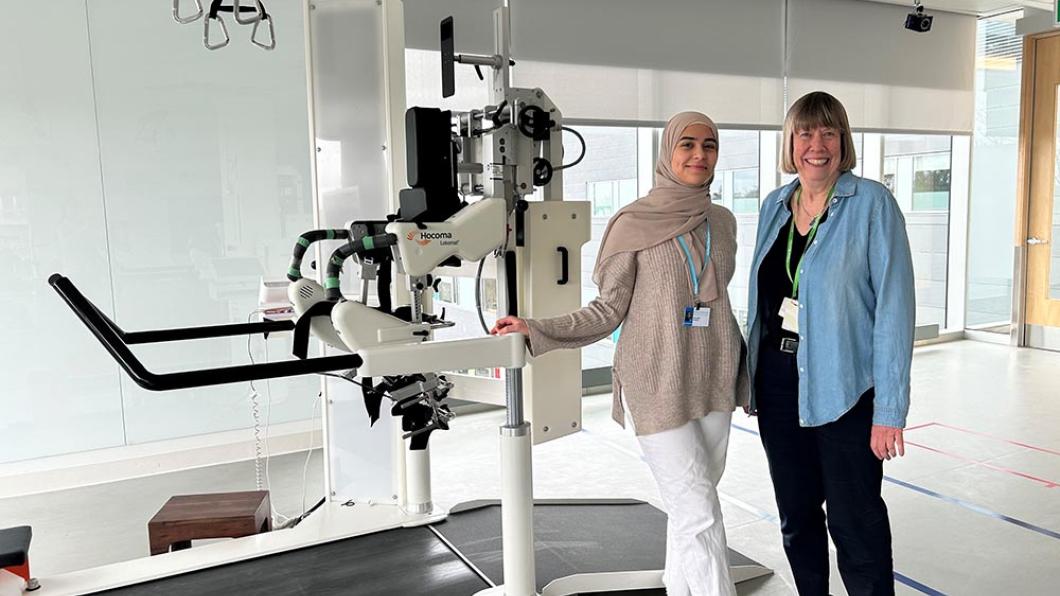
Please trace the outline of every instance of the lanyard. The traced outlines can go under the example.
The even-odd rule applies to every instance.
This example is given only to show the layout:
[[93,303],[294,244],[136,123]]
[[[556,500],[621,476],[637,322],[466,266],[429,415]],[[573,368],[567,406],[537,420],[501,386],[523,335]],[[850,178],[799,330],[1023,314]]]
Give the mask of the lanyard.
[[[677,237],[678,242],[685,254],[693,287],[693,295],[698,297],[699,289],[699,277],[694,268],[694,264],[691,253],[682,235]],[[709,222],[704,221],[706,225],[705,246],[705,252],[703,264],[703,271],[707,270],[711,254],[712,246],[711,234]]]
[[[802,262],[817,233],[818,225],[822,214],[813,219],[811,228],[808,233],[804,250],[796,266],[796,271],[793,277],[791,269],[791,260],[793,249],[793,245],[795,226],[795,222],[797,215],[793,209],[787,244],[786,259],[786,270],[789,280],[793,283],[792,296],[794,299],[798,299],[798,294],[799,282],[802,270]],[[835,190],[835,185],[833,185],[829,192],[826,202],[826,210],[828,202],[831,200]],[[801,199],[801,187],[796,191],[795,204]]]

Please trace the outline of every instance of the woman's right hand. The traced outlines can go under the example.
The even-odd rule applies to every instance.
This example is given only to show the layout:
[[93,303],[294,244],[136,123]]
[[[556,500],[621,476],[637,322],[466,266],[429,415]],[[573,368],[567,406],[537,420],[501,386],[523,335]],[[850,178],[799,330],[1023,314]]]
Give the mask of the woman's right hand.
[[493,335],[503,335],[511,333],[520,333],[527,336],[529,335],[529,330],[526,321],[521,318],[513,316],[506,316],[497,320],[490,332]]

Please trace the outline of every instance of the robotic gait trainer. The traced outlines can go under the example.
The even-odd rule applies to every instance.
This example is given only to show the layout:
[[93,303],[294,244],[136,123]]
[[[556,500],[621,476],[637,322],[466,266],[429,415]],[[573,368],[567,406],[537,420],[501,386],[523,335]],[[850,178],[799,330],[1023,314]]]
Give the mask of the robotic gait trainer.
[[[526,242],[524,221],[529,195],[539,191],[545,201],[561,198],[562,170],[574,164],[561,165],[563,117],[543,90],[511,88],[508,9],[505,5],[495,16],[496,55],[455,54],[452,17],[441,22],[443,96],[453,96],[455,63],[472,65],[490,86],[490,105],[463,113],[415,106],[405,114],[408,182],[410,187],[399,192],[399,209],[384,220],[354,221],[344,228],[308,231],[297,239],[288,273],[288,295],[297,316],[295,320],[130,332],[124,331],[85,297],[68,278],[56,273],[48,281],[136,383],[149,390],[168,390],[279,377],[339,371],[348,380],[360,383],[371,422],[378,420],[384,397],[389,399],[413,451],[425,448],[432,431],[446,428],[453,415],[444,401],[453,385],[438,371],[496,367],[506,369],[508,425],[512,430],[526,426],[523,417],[521,368],[526,360],[522,336],[486,337],[432,342],[435,330],[452,325],[444,316],[424,312],[425,295],[438,287],[432,273],[439,268],[492,258],[497,260],[498,314],[519,313],[515,250]],[[151,373],[131,351],[129,345],[193,339],[267,333],[293,330],[295,360],[170,373]],[[301,273],[302,260],[316,241],[345,240],[326,260],[323,285]],[[362,286],[359,300],[345,298],[340,291],[340,275],[350,262],[360,267]],[[314,336],[341,354],[308,358],[309,336]],[[409,305],[394,306],[394,287],[408,291]],[[369,306],[369,281],[375,281],[377,304]],[[566,250],[561,248],[564,273],[568,267]]]

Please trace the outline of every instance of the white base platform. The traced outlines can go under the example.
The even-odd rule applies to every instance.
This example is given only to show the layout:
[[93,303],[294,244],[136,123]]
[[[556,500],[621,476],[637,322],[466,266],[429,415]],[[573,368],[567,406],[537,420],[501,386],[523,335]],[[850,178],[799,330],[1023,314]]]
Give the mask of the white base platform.
[[41,588],[32,593],[36,596],[70,596],[116,588],[216,566],[260,557],[324,543],[396,528],[417,526],[439,521],[447,517],[447,512],[435,512],[423,515],[408,514],[395,505],[354,505],[349,507],[328,501],[296,527],[287,529],[209,544],[161,555],[151,556],[49,577],[39,577]]

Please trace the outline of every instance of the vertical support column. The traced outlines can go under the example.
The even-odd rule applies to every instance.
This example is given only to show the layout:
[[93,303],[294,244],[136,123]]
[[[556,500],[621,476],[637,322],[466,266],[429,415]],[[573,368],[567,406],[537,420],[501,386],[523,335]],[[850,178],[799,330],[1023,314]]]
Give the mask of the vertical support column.
[[[316,129],[315,64],[313,58],[313,30],[311,16],[311,0],[302,0],[303,16],[304,53],[306,66],[307,108],[309,125],[310,169],[310,193],[315,229],[321,229],[321,212],[318,192],[317,147]],[[329,462],[330,440],[329,433],[330,407],[331,401],[328,388],[327,378],[322,376],[319,381],[321,406],[321,417],[325,497],[330,500],[335,492],[331,466]],[[316,263],[326,262],[319,242],[314,248]],[[321,281],[322,270],[318,275],[317,282]]]
[[530,428],[523,418],[522,370],[506,369],[506,388],[507,422],[500,430],[502,497],[502,532],[504,592],[506,596],[531,596],[536,594],[536,578],[533,523],[532,459]]
[[429,447],[422,450],[408,450],[409,441],[404,441],[406,476],[406,489],[404,509],[409,513],[420,514],[432,513],[433,507],[431,492],[430,459]]
[[958,135],[952,137],[951,152],[951,184],[949,206],[949,235],[948,246],[946,318],[944,328],[951,330],[964,330],[966,315],[967,267],[967,257],[971,168],[971,137]]

